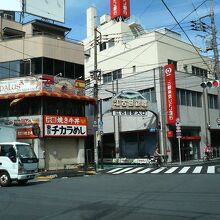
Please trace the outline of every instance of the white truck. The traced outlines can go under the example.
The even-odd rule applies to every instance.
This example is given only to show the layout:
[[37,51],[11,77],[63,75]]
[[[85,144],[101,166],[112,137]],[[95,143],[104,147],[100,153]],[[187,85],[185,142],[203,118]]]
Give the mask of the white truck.
[[16,142],[16,130],[11,127],[0,126],[0,185],[4,187],[10,185],[12,181],[16,181],[20,184],[26,184],[28,180],[33,179],[38,173],[38,159],[35,154],[32,147],[28,143]]

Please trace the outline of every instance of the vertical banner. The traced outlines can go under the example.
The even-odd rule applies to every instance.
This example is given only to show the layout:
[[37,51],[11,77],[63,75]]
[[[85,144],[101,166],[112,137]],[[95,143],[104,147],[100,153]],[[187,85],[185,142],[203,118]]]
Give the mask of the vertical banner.
[[176,123],[177,113],[176,96],[176,92],[175,73],[175,68],[173,64],[169,64],[165,66],[164,67],[165,86],[166,104],[166,110],[167,114],[166,115],[167,120],[167,124],[174,124]]
[[130,17],[130,0],[110,0],[110,13],[111,19],[116,19],[114,18],[121,17],[126,18]]

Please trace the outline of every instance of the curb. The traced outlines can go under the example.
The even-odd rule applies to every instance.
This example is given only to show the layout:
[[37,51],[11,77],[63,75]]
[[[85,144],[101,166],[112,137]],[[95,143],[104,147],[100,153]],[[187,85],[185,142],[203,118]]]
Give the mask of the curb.
[[96,171],[85,171],[85,174],[88,175],[93,175],[97,174]]

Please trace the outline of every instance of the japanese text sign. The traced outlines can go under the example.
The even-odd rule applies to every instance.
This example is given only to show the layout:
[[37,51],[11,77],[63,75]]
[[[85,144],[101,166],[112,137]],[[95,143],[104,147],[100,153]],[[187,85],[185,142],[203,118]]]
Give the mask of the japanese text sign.
[[85,117],[65,116],[58,116],[48,115],[44,115],[44,136],[47,137],[62,137],[81,136],[87,136],[87,118]]
[[176,98],[176,92],[175,73],[175,69],[173,64],[169,64],[165,66],[164,67],[165,86],[166,105],[166,107],[167,115],[166,113],[167,119],[167,124],[175,124],[176,122],[177,113]]
[[122,17],[126,18],[130,17],[130,0],[110,0],[110,11],[111,19],[114,19],[118,17]]

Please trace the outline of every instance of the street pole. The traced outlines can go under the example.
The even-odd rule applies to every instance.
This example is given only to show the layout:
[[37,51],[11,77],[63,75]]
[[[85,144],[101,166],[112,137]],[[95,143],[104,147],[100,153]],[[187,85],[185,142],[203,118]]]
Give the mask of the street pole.
[[180,145],[181,147],[180,142],[180,138],[178,138],[178,143],[179,157],[179,163],[181,166],[181,160],[182,162],[181,157],[181,149]]
[[98,164],[98,129],[98,78],[97,71],[98,73],[97,66],[97,31],[95,26],[94,31],[94,70],[93,74],[94,80],[94,97],[96,100],[96,102],[94,106],[94,122],[93,126],[94,132],[94,163],[95,169],[97,172]]

